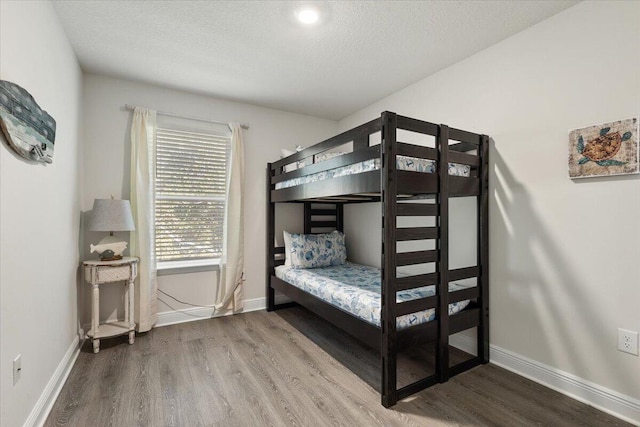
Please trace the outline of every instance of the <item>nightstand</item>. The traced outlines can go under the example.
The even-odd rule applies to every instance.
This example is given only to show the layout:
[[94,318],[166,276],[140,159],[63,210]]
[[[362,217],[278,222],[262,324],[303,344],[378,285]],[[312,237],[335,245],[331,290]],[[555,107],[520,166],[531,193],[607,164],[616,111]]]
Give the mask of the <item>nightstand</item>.
[[[91,330],[87,333],[87,337],[92,339],[94,353],[99,353],[100,339],[127,334],[129,335],[129,344],[133,344],[135,339],[134,304],[134,281],[137,275],[138,257],[125,257],[120,260],[110,261],[92,260],[84,261],[85,279],[92,287],[91,322]],[[124,281],[125,305],[125,321],[117,321],[99,324],[99,285],[112,283]]]

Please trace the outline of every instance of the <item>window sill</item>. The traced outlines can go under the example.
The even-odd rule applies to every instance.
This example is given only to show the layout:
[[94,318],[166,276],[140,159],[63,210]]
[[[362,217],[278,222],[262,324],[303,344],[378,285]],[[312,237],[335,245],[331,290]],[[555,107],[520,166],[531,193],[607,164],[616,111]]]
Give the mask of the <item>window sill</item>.
[[205,260],[198,260],[176,261],[162,262],[157,264],[157,275],[160,276],[164,275],[181,274],[211,271],[215,271],[219,270],[220,259],[207,259]]

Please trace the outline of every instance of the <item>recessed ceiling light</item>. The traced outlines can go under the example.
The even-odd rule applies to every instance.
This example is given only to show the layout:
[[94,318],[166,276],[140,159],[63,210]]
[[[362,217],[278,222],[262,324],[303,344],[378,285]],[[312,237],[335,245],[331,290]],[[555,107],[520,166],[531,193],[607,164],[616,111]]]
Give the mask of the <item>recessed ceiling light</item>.
[[305,7],[297,11],[296,15],[298,20],[302,23],[308,25],[314,24],[314,23],[318,22],[319,18],[319,14],[317,10],[309,7]]

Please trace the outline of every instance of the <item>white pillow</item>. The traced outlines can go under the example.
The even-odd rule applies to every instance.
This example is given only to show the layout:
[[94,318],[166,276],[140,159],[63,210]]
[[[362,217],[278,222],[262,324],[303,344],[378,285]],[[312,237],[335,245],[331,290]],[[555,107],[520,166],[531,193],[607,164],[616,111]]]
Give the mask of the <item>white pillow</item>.
[[289,254],[290,254],[291,246],[291,234],[285,231],[283,232],[284,236],[285,256],[285,266],[291,266],[291,258]]
[[[284,166],[284,172],[286,173],[291,172],[297,169],[297,163],[295,163]],[[281,152],[281,159],[289,156],[295,154],[295,151],[288,150],[286,149],[282,149]]]
[[[284,166],[284,172],[286,173],[291,172],[297,169],[297,168],[301,168],[305,166],[305,162],[303,161],[299,161],[294,163]],[[296,151],[294,151],[286,149],[282,149],[281,152],[281,159],[285,158],[303,150],[305,148],[299,145],[297,146],[296,147]]]

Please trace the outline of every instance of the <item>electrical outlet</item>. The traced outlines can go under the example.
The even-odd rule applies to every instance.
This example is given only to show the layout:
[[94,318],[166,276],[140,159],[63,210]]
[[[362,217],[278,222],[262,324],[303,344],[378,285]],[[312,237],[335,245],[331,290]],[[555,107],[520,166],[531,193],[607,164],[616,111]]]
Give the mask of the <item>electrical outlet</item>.
[[20,380],[21,376],[22,369],[21,366],[21,355],[19,354],[13,361],[13,385],[17,385],[15,384]]
[[618,350],[624,352],[639,356],[638,341],[638,332],[622,329],[618,328]]

